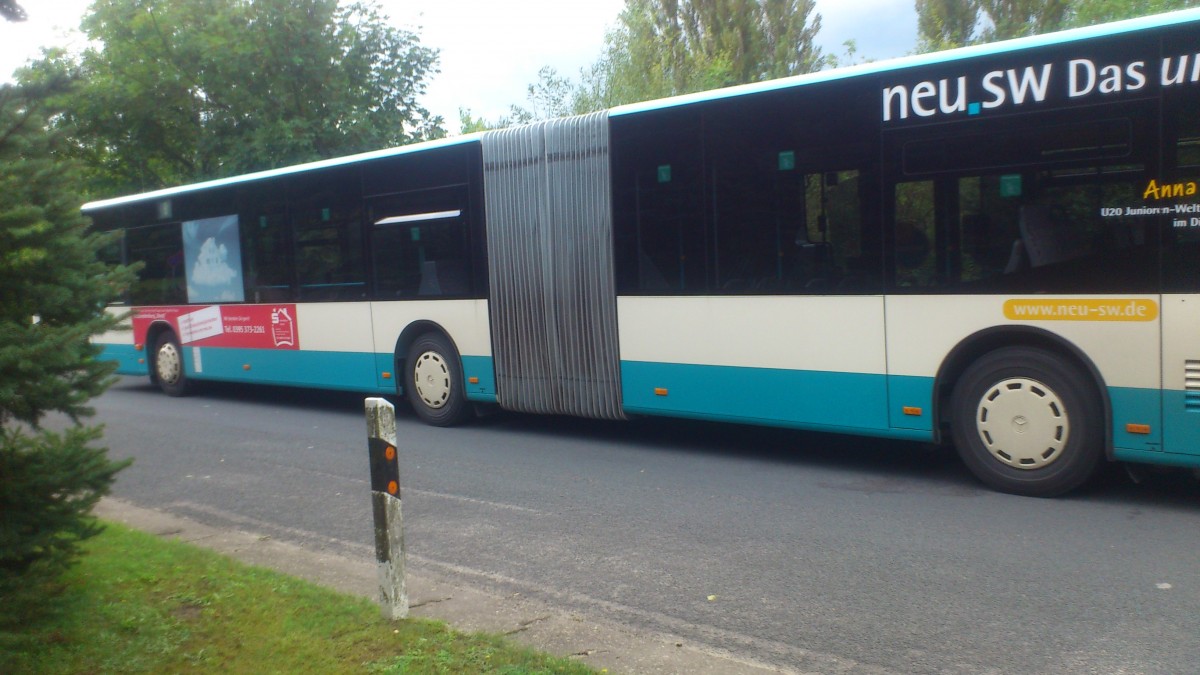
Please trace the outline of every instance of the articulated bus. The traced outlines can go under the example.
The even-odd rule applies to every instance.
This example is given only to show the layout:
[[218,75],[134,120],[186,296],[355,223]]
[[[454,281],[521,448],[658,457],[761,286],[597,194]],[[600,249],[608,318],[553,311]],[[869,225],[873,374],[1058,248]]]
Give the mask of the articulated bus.
[[1200,11],[1189,10],[1101,26],[818,73],[89,203],[82,208],[98,229],[124,232],[114,259],[146,265],[126,298],[133,330],[98,337],[122,373],[146,375],[169,395],[182,395],[200,379],[403,394],[421,419],[439,426],[464,422],[480,403],[515,411],[611,419],[659,415],[954,444],[969,469],[993,489],[1047,497],[1081,486],[1105,460],[1200,468]]

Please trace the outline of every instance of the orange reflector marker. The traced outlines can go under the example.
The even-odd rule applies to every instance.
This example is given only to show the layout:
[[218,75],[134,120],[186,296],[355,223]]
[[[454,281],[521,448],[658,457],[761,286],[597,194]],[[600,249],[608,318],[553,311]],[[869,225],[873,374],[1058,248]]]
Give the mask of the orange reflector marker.
[[134,345],[135,351],[142,351],[144,348],[144,344],[136,344]]
[[392,495],[396,495],[398,491],[398,483],[394,480],[388,482],[387,489],[388,493]]
[[146,362],[144,358],[139,358],[138,361],[139,364],[145,364],[145,362]]
[[390,379],[393,375],[389,372],[383,372],[382,374],[382,378],[385,379]]
[[668,396],[668,388],[655,388],[654,391],[655,395],[660,396]]
[[909,416],[922,416],[923,412],[923,409],[919,407],[905,406],[902,409],[903,414]]
[[394,460],[396,455],[396,448],[389,445],[385,450],[385,456],[388,461]]
[[1151,426],[1146,424],[1138,424],[1130,423],[1126,425],[1126,432],[1133,434],[1147,435],[1151,434]]
[[246,371],[252,370],[251,369],[251,365],[249,364],[244,364],[243,366],[243,370]]
[[474,376],[468,378],[468,382],[471,384],[478,384],[479,382],[479,378]]

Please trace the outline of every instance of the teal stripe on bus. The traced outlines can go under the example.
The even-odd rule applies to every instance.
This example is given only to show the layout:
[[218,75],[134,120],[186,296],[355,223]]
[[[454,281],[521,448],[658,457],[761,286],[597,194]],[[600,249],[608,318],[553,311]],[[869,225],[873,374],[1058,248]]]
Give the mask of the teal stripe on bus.
[[[1115,456],[1125,450],[1162,452],[1163,437],[1160,410],[1162,390],[1120,387],[1108,387],[1108,393],[1112,414],[1112,440]],[[1127,431],[1126,424],[1143,424],[1151,428],[1151,434],[1134,434]]]
[[322,388],[326,389],[394,394],[394,386],[380,387],[376,378],[374,353],[222,348],[199,348],[201,370],[197,372],[194,356],[196,348],[183,347],[186,372],[197,379]]
[[890,426],[887,411],[887,380],[885,375],[741,367],[623,361],[621,368],[624,407],[627,413],[671,416],[931,441],[932,431],[919,429],[898,429]]
[[132,344],[100,344],[101,352],[99,360],[116,361],[118,365],[116,373],[126,375],[137,375],[148,376],[149,371],[147,363],[138,361],[146,358],[146,353],[136,350]]
[[[465,356],[461,357],[467,399],[473,401],[495,403],[497,400],[493,358],[481,356]],[[472,383],[470,378],[476,378],[478,382]]]
[[1192,456],[1196,460],[1186,462],[1187,466],[1200,467],[1200,398],[1197,393],[1177,390],[1169,390],[1162,393],[1164,430],[1164,447],[1165,453],[1173,464],[1182,463],[1185,456]]
[[[890,427],[926,431],[932,434],[933,424],[933,399],[934,379],[929,377],[889,375],[888,380],[888,392],[889,400],[888,411]],[[906,408],[911,411],[906,413]]]

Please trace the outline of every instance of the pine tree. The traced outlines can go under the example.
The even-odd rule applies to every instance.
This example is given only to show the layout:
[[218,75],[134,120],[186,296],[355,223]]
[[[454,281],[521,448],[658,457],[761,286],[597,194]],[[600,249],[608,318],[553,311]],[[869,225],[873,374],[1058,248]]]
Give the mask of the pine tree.
[[[94,446],[102,431],[81,422],[92,413],[87,400],[101,393],[112,381],[112,364],[98,359],[99,351],[88,338],[115,327],[118,318],[107,314],[105,307],[131,279],[128,270],[109,267],[96,257],[106,238],[88,231],[76,190],[79,181],[72,164],[56,159],[56,138],[47,131],[47,113],[39,104],[51,90],[65,86],[60,81],[37,88],[0,85],[0,607],[30,607],[26,601],[43,597],[58,575],[77,557],[79,542],[100,532],[89,511],[108,490],[124,463],[109,461],[106,449]],[[48,413],[62,413],[74,423],[60,434],[42,429],[41,422]],[[5,612],[0,615],[19,620],[21,612]]]

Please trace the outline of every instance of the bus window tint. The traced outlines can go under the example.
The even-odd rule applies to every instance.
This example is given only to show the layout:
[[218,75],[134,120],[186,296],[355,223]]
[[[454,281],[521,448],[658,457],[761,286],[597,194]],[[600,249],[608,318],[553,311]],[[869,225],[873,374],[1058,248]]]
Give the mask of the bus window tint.
[[246,297],[251,302],[278,302],[291,300],[294,296],[292,287],[293,279],[286,213],[281,206],[252,217],[243,228],[243,263],[245,267]]
[[308,301],[347,300],[365,297],[365,286],[360,216],[357,205],[328,205],[323,201],[304,209],[294,222],[296,255],[296,266],[300,284],[300,299]]
[[378,299],[456,297],[472,296],[472,263],[468,214],[465,208],[469,202],[466,192],[460,186],[415,191],[372,200],[368,208],[375,294]]
[[961,282],[966,283],[979,282],[1012,272],[1021,264],[1024,251],[1019,232],[1019,200],[1005,194],[1005,190],[1014,191],[1019,190],[1021,178],[1020,174],[1013,176],[972,176],[959,179],[957,184],[959,208],[958,217],[961,245]]
[[875,290],[872,278],[876,276],[873,266],[863,261],[874,256],[865,255],[861,195],[863,187],[859,170],[807,173],[803,178],[804,200],[803,208],[804,220],[792,240],[783,239],[780,255],[783,259],[795,259],[790,289],[804,293],[845,293]]
[[132,261],[142,261],[145,265],[130,289],[130,302],[135,305],[156,305],[187,304],[182,233],[179,222],[130,229],[125,232],[128,259]]
[[[1200,182],[1200,96],[1188,90],[1177,90],[1169,93],[1164,102],[1164,149],[1167,155],[1163,183],[1181,186],[1185,197],[1168,200],[1169,204],[1178,204],[1186,209],[1200,202],[1197,186]],[[1195,293],[1200,287],[1200,220],[1200,212],[1185,212],[1173,215],[1163,226],[1163,291],[1167,293]],[[1189,188],[1193,195],[1187,195]]]
[[935,264],[933,243],[935,239],[934,206],[934,185],[932,181],[913,182],[896,185],[895,204],[894,260],[896,285],[902,287],[919,287],[935,285]]
[[[102,236],[106,238],[103,245],[97,250],[97,258],[106,265],[117,266],[124,264],[124,250],[126,230],[109,231]],[[115,305],[123,305],[129,303],[129,293],[126,289],[119,298],[115,298],[108,304]]]
[[1155,284],[1157,241],[1153,218],[1126,214],[1125,206],[1141,204],[1142,167],[1126,166],[1089,167],[897,184],[895,197],[894,282],[897,289],[957,287],[992,292],[1152,292]]
[[701,119],[689,111],[670,111],[661,115],[629,126],[623,142],[614,148],[613,190],[614,194],[614,228],[618,291],[668,295],[705,293],[708,288],[708,209],[711,200],[705,188],[704,150]]
[[376,292],[380,298],[424,296],[428,297],[465,296],[471,294],[466,227],[460,210],[414,214],[399,214],[376,219],[373,233],[372,248],[376,273]]

